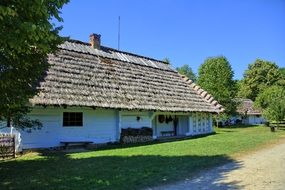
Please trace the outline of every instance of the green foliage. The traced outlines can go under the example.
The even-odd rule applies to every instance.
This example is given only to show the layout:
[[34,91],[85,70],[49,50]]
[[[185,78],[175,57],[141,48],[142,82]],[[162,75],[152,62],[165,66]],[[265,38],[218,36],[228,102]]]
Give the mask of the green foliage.
[[281,74],[283,77],[284,79],[285,77],[285,68],[281,68],[279,69]]
[[37,119],[33,120],[27,117],[22,113],[19,113],[14,116],[15,117],[10,118],[12,119],[13,127],[16,127],[18,129],[25,130],[26,132],[30,132],[35,129],[41,129],[42,125],[42,123],[38,120]]
[[279,80],[277,84],[281,86],[285,86],[285,68],[281,68],[279,69],[281,76],[281,80]]
[[236,109],[236,103],[232,100],[235,96],[236,91],[236,83],[233,79],[234,72],[233,71],[230,64],[225,57],[221,56],[217,57],[214,57],[206,59],[204,63],[200,66],[198,76],[198,83],[202,88],[210,93],[220,104],[224,106],[225,110],[225,114],[231,114],[235,113]]
[[165,57],[162,61],[167,64],[170,64],[170,59],[166,57],[166,59]]
[[257,97],[255,103],[256,106],[263,109],[263,115],[267,120],[272,121],[276,121],[278,122],[284,119],[285,119],[285,86],[274,86],[266,88],[262,93],[260,93]]
[[[18,122],[24,121],[19,118],[29,111],[28,106],[28,99],[34,96],[37,92],[36,86],[48,66],[46,59],[48,54],[56,51],[58,45],[63,42],[64,38],[58,36],[61,27],[57,27],[50,22],[53,17],[60,22],[62,19],[59,15],[60,11],[59,11],[68,0],[31,0],[27,1],[9,0],[2,0],[0,4],[0,90],[0,119],[6,120],[8,125],[14,120],[15,127],[18,123],[21,129],[22,123]],[[24,123],[28,123],[26,119]]]
[[193,81],[196,81],[197,78],[191,67],[187,64],[184,65],[180,67],[177,67],[176,70],[181,74],[186,76]]
[[239,92],[240,88],[241,90],[242,81],[240,80],[235,80],[235,92]]
[[251,99],[254,101],[258,95],[260,93],[265,89],[273,85],[277,84],[281,82],[281,75],[277,65],[274,63],[267,61],[259,59],[257,59],[253,64],[249,64],[248,68],[245,72],[244,74],[244,78],[241,83],[241,87],[238,96]]

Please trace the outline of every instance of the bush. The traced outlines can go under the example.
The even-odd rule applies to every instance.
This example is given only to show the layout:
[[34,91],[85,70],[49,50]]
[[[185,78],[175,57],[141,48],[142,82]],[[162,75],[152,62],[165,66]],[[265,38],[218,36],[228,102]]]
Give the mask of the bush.
[[216,127],[222,128],[223,126],[223,122],[219,121],[218,124],[218,126],[217,126],[217,122],[215,121],[213,122],[215,127]]
[[238,119],[236,119],[235,124],[242,124],[242,120]]

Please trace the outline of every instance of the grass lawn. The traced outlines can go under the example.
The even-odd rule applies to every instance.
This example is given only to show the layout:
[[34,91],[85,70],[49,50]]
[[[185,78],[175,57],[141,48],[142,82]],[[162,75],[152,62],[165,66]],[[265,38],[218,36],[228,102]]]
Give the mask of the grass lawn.
[[200,170],[222,164],[233,160],[233,155],[240,153],[245,153],[280,138],[285,138],[285,130],[279,130],[275,133],[270,132],[269,128],[258,126],[259,127],[236,128],[216,129],[216,134],[199,138],[171,142],[132,146],[117,146],[112,149],[106,149],[77,153],[50,152],[30,153],[13,160],[0,161],[0,189],[82,189],[136,189],[143,188],[184,179],[192,176]]

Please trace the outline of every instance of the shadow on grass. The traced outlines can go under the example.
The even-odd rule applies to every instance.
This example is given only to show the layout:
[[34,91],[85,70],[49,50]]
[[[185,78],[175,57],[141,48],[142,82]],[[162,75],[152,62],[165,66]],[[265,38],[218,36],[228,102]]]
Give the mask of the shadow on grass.
[[198,171],[226,163],[231,162],[232,167],[218,172],[212,176],[205,176],[205,180],[214,188],[224,187],[224,189],[233,188],[240,188],[237,182],[232,183],[216,184],[216,182],[224,178],[225,174],[230,171],[241,167],[241,165],[228,157],[223,155],[213,156],[167,156],[151,155],[119,156],[99,156],[96,151],[81,155],[76,158],[71,154],[59,153],[42,152],[43,157],[38,159],[22,160],[13,160],[0,162],[0,189],[135,189],[148,188],[167,183],[172,183],[178,180],[184,180],[197,174]]
[[224,128],[222,132],[217,132],[217,134],[226,133],[231,133],[236,132],[238,131],[232,130],[225,130],[228,129],[230,128],[225,128],[225,129]]
[[240,125],[236,125],[224,126],[220,128],[228,129],[243,128],[248,128],[259,127],[263,127],[263,125],[253,125],[239,124]]

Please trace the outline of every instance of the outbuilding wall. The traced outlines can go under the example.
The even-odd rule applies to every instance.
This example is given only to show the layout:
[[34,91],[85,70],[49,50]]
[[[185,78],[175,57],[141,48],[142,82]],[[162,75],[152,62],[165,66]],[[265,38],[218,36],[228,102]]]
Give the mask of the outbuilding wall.
[[[242,121],[242,124],[251,125],[263,124],[266,121],[262,115],[249,115],[245,116],[239,115],[235,115],[237,116],[233,116],[228,120],[232,125],[236,124],[237,119],[238,120]],[[225,122],[224,120],[223,125]]]
[[258,115],[249,115],[247,119],[247,123],[244,124],[250,124],[254,125],[257,124],[261,124],[265,122],[265,120],[262,116]]

